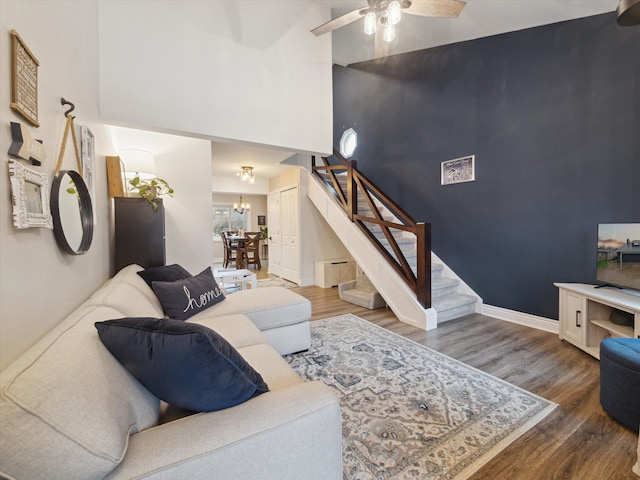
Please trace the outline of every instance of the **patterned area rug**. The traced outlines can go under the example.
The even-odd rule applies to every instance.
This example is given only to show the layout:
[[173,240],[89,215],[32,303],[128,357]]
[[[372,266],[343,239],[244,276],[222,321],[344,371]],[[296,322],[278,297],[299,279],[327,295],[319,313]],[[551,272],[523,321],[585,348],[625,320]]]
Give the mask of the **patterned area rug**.
[[286,288],[291,288],[299,286],[294,283],[286,280],[279,277],[270,277],[272,278],[262,279],[258,280],[258,287],[265,287],[280,286]]
[[345,480],[454,479],[459,480],[467,478],[519,436],[536,424],[555,408],[556,404],[352,315],[342,316],[311,322],[312,344],[310,351],[286,356],[287,361],[304,380],[321,380],[333,388],[340,398],[343,423],[343,448],[344,476]]

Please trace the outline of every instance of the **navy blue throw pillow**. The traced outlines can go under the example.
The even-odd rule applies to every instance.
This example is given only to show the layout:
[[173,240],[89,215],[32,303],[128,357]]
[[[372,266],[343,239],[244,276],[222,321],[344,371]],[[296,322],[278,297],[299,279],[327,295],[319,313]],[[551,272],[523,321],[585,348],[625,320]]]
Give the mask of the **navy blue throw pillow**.
[[169,319],[142,318],[126,318],[95,323],[101,341],[116,359],[152,393],[169,404],[187,410],[199,412],[221,410],[241,403],[270,390],[262,378],[227,341],[214,331],[202,325]]
[[162,306],[167,316],[172,319],[185,320],[225,299],[224,295],[218,286],[214,278],[210,267],[209,267],[196,276],[170,282],[156,281],[152,282],[152,287]]
[[191,273],[178,264],[171,264],[173,265],[168,265],[148,268],[136,273],[152,288],[152,281],[167,281],[171,282],[191,277]]

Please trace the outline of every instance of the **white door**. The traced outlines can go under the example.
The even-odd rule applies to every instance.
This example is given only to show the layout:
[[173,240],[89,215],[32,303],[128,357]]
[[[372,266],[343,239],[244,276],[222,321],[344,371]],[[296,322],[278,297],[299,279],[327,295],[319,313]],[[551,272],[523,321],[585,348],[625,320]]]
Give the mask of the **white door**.
[[299,234],[299,213],[298,188],[296,187],[282,191],[280,195],[281,221],[281,231],[282,253],[281,259],[282,267],[282,277],[296,283],[300,283],[300,276],[299,267],[300,263]]
[[268,196],[267,214],[268,214],[269,250],[268,269],[269,273],[279,276],[282,276],[281,258],[282,252],[280,228],[280,219],[281,215],[280,208],[280,192],[271,192]]

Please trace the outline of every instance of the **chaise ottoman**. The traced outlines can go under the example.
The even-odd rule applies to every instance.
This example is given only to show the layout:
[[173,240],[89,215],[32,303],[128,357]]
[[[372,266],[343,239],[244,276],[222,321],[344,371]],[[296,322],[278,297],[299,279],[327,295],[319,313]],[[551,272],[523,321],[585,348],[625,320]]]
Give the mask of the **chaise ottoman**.
[[223,301],[192,317],[187,321],[195,321],[199,322],[206,318],[238,314],[244,314],[252,321],[265,336],[268,342],[282,355],[308,350],[310,346],[310,330],[311,304],[309,300],[283,287],[265,287],[256,289],[243,290],[227,295]]

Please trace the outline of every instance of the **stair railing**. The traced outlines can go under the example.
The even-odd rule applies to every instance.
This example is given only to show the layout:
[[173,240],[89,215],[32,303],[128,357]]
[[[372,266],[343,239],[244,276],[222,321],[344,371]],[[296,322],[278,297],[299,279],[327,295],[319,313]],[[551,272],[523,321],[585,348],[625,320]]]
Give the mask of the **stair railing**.
[[[328,157],[320,157],[323,164],[317,164],[316,156],[312,156],[312,170],[326,190],[336,199],[351,221],[357,224],[379,251],[416,294],[416,298],[423,308],[431,308],[431,225],[423,222],[417,222],[361,173],[357,169],[357,162],[353,160],[347,161],[335,149],[333,155],[340,163],[330,164]],[[400,247],[392,230],[406,232],[416,236],[416,275]],[[362,194],[373,216],[362,215],[358,211],[358,193]],[[390,246],[391,252],[381,243],[373,230],[379,228]],[[380,210],[380,205],[390,211],[397,221],[385,220]],[[346,176],[346,190],[340,184],[339,175]]]

